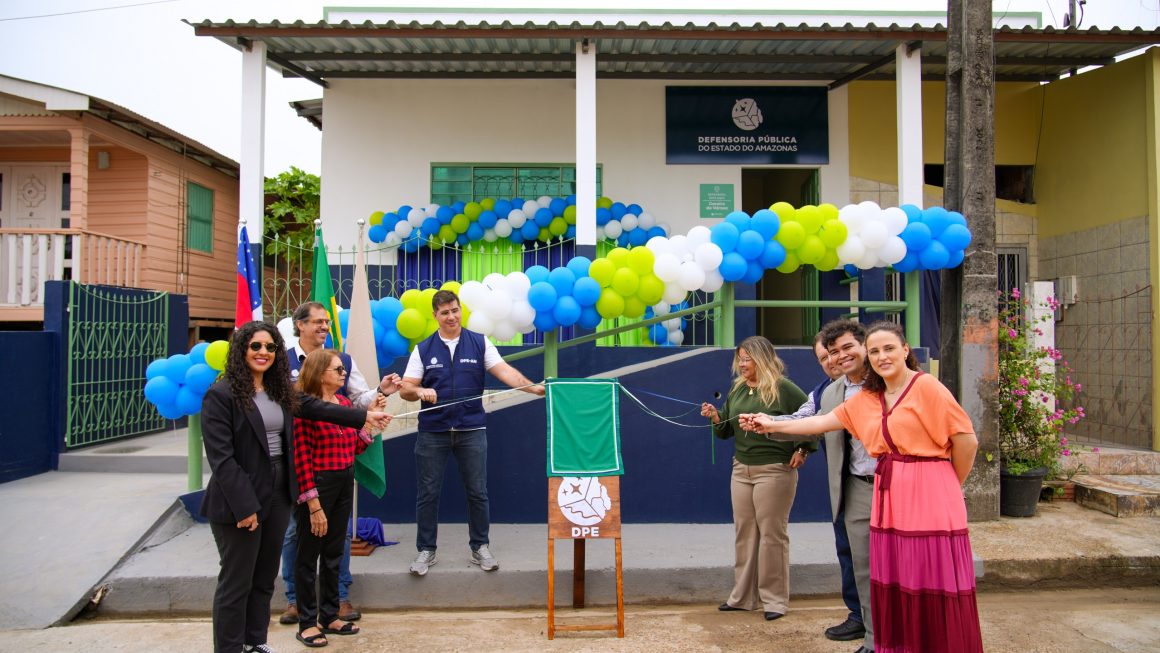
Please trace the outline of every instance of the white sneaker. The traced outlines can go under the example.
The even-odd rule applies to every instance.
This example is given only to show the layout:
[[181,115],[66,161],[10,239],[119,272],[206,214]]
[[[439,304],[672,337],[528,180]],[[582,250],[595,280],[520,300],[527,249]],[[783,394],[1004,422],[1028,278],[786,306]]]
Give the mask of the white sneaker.
[[499,563],[490,552],[488,545],[484,544],[477,549],[472,550],[469,562],[480,566],[483,571],[493,571],[499,569]]
[[436,552],[432,550],[424,550],[419,552],[415,560],[410,566],[409,570],[412,575],[423,576],[427,574],[429,567],[437,563]]
[[276,653],[273,649],[266,644],[261,644],[259,645],[245,645],[243,649],[244,653]]

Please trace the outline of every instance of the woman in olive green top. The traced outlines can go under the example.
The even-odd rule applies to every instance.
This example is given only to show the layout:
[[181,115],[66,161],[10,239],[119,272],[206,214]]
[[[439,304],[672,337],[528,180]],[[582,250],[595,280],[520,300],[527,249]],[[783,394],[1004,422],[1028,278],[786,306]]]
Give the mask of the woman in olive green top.
[[736,349],[733,362],[735,380],[723,407],[719,410],[709,403],[702,404],[701,414],[712,421],[715,435],[721,439],[734,438],[735,450],[732,467],[731,496],[735,527],[735,583],[727,601],[718,608],[723,611],[764,609],[765,620],[776,620],[787,612],[789,595],[789,555],[788,518],[795,495],[798,477],[797,469],[816,448],[815,443],[771,441],[760,434],[741,430],[736,417],[746,413],[763,413],[771,415],[793,414],[807,399],[806,395],[784,376],[784,366],[767,338],[754,336],[744,340]]

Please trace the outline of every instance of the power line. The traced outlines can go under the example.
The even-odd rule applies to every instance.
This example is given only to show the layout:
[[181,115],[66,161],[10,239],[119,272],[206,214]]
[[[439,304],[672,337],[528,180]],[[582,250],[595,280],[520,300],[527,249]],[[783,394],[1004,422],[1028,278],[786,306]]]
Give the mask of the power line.
[[48,14],[5,18],[0,18],[0,22],[35,19],[49,17],[54,17],[120,9],[176,2],[181,0],[152,0],[154,1],[136,3],[132,4],[86,9]]

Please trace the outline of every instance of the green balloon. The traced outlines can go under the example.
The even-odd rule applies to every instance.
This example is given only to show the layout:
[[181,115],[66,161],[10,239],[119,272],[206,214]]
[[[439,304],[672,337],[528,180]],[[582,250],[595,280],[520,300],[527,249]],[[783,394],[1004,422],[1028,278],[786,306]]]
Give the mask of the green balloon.
[[628,318],[635,319],[639,318],[643,316],[647,308],[646,304],[638,297],[634,296],[635,297],[628,297],[625,301],[624,316]]
[[796,213],[797,217],[797,221],[802,227],[806,235],[811,235],[816,233],[821,225],[822,221],[821,213],[816,206],[808,205],[798,209]]
[[404,307],[419,310],[421,310],[422,304],[422,293],[417,289],[410,289],[401,294],[400,301]]
[[396,326],[399,333],[410,340],[421,338],[426,327],[426,320],[420,312],[413,308],[405,308],[399,315],[397,319]]
[[660,302],[663,297],[665,287],[664,282],[651,273],[646,275],[641,276],[639,286],[637,290],[637,297],[647,306],[651,306]]
[[811,235],[806,237],[801,246],[799,246],[795,252],[801,263],[806,264],[813,265],[822,260],[827,250],[826,246],[818,236]]
[[652,251],[645,247],[633,247],[628,254],[628,267],[641,276],[652,274],[655,257]]
[[479,203],[474,202],[470,202],[465,205],[463,214],[470,220],[473,221],[477,219],[484,209]]
[[614,274],[611,286],[619,295],[626,298],[635,295],[639,287],[639,277],[637,273],[630,268],[626,267],[617,270]]
[[226,364],[228,355],[229,343],[225,340],[219,340],[210,344],[205,352],[205,359],[207,364],[216,371],[224,371]]
[[787,252],[785,261],[781,265],[776,268],[779,272],[786,273],[791,273],[797,270],[800,266],[800,261],[796,255],[792,252]]
[[456,240],[458,234],[456,232],[450,225],[444,225],[439,228],[438,236],[443,242],[452,243]]
[[612,319],[620,316],[624,313],[625,307],[625,300],[616,292],[609,288],[605,288],[602,292],[596,304],[597,311],[604,319]]
[[[450,225],[451,229],[457,234],[466,233],[470,225],[471,221],[467,215],[463,214],[457,214],[452,219]],[[440,232],[442,236],[442,227]]]
[[576,208],[574,205],[570,205],[565,208],[563,215],[568,225],[572,225],[576,224]]
[[369,223],[371,226],[380,225],[384,216],[384,212],[380,211],[375,211],[370,215],[369,219]]
[[847,229],[844,223],[837,219],[829,219],[824,222],[818,235],[822,241],[828,248],[835,249],[845,242],[848,234]]
[[589,268],[588,275],[602,286],[606,288],[611,285],[616,269],[615,264],[607,258],[598,258],[592,262]]
[[613,201],[607,197],[601,197],[597,199],[596,208],[604,208],[608,209],[613,205]]
[[782,223],[775,239],[789,252],[797,249],[805,240],[806,234],[801,224],[795,221],[788,221]]
[[628,261],[629,253],[628,249],[621,247],[616,247],[607,254],[607,258],[618,268],[622,268],[628,266]]
[[554,236],[559,236],[563,235],[567,232],[568,224],[564,218],[560,217],[555,217],[550,223],[547,230]]
[[828,249],[822,259],[814,266],[820,271],[829,271],[835,269],[839,266],[840,260],[835,250],[831,249]]

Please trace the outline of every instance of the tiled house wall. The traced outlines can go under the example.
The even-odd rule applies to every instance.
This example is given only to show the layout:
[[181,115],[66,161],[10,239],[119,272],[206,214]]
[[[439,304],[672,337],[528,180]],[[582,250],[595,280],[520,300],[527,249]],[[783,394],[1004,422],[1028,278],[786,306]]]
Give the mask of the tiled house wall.
[[1075,370],[1075,380],[1083,384],[1080,401],[1089,416],[1068,430],[1077,437],[1103,443],[1150,448],[1152,423],[1151,388],[1151,323],[1152,309],[1150,299],[1147,218],[1140,217],[1112,224],[1058,236],[1042,238],[1039,244],[1039,278],[1049,280],[1068,275],[1076,275],[1079,301],[1065,311],[1056,325],[1057,345]]

